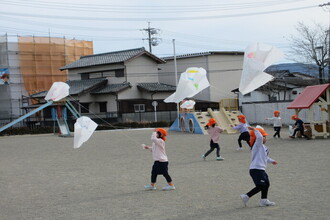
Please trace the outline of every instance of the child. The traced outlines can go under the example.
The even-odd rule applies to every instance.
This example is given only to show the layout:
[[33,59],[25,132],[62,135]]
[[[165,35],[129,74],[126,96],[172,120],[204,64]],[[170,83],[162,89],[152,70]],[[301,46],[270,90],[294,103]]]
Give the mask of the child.
[[258,128],[248,127],[249,130],[253,130],[256,136],[256,140],[251,150],[251,161],[249,169],[250,169],[250,174],[256,187],[252,189],[252,190],[245,194],[240,195],[245,207],[250,198],[261,191],[261,199],[259,205],[262,206],[272,206],[276,204],[267,199],[268,191],[270,185],[267,173],[266,172],[267,163],[271,163],[276,166],[277,162],[269,157],[268,156],[268,148],[264,145],[267,141],[267,134],[262,128]]
[[237,150],[242,150],[242,145],[241,141],[243,140],[246,141],[249,146],[250,146],[250,136],[247,127],[246,123],[246,119],[244,115],[239,115],[237,116],[240,123],[240,124],[235,126],[231,125],[232,128],[236,130],[240,131],[240,135],[238,139],[238,142],[239,146]]
[[163,190],[172,190],[176,189],[169,174],[168,173],[168,159],[165,150],[165,143],[167,134],[168,134],[166,130],[162,128],[156,128],[152,134],[151,139],[153,143],[152,142],[152,147],[144,145],[145,144],[142,145],[144,149],[148,149],[151,150],[154,161],[154,164],[152,168],[151,177],[151,184],[145,186],[143,187],[147,190],[154,190],[156,189],[155,185],[156,183],[157,175],[162,174],[165,178],[168,184],[164,187],[163,186]]
[[220,152],[219,141],[220,133],[221,133],[225,130],[217,126],[214,125],[216,125],[216,121],[214,118],[210,118],[208,123],[205,127],[205,128],[210,136],[210,150],[208,150],[204,155],[200,156],[205,160],[205,159],[214,149],[218,149],[216,151],[216,158],[219,162],[220,161],[224,160],[224,158],[220,156]]
[[273,122],[273,126],[275,133],[273,136],[275,138],[277,135],[279,139],[280,137],[280,133],[282,125],[282,122],[280,116],[280,111],[276,111],[278,110],[274,111],[274,117],[264,119],[267,120],[272,120]]
[[291,138],[295,138],[296,132],[299,131],[300,131],[301,136],[307,138],[305,139],[310,139],[309,137],[304,134],[305,127],[304,122],[297,116],[299,115],[293,115],[291,118],[296,121],[294,127],[294,131],[292,135],[293,136],[288,136]]

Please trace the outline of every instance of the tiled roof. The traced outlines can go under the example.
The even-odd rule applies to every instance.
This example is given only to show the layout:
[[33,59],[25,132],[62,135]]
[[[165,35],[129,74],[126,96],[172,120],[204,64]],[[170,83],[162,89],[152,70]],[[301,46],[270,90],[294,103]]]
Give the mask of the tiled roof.
[[92,91],[91,94],[101,94],[116,93],[121,91],[127,88],[131,87],[130,83],[122,83],[120,84],[113,84],[107,85],[101,88],[98,88]]
[[90,91],[104,85],[106,85],[108,80],[103,78],[99,78],[101,79],[95,79],[77,80],[70,80],[66,82],[70,87],[70,95],[77,95],[85,92]]
[[147,51],[146,51],[144,47],[140,48],[132,49],[105,53],[92,55],[84,56],[80,57],[80,59],[63,67],[60,68],[61,70],[79,68],[92,66],[109,64],[120,63],[134,58],[140,56],[144,54],[154,59],[159,63],[165,63],[165,61],[152,54]]
[[[70,80],[66,82],[70,87],[69,91],[70,95],[77,95],[86,92],[90,91],[98,87],[100,87],[107,84],[107,79],[102,78],[100,79],[96,79],[76,80]],[[43,98],[47,95],[48,91],[45,91],[37,93],[31,95],[30,97],[33,98]]]
[[176,87],[171,85],[160,83],[138,83],[137,86],[138,88],[151,92],[172,92],[176,91]]
[[[178,55],[176,57],[177,59],[186,58],[197,57],[201,56],[216,55],[244,55],[244,52],[238,51],[210,51],[208,52],[192,53],[188,54]],[[162,59],[166,61],[167,60],[173,60],[174,58],[174,56],[170,56],[166,57],[162,57]]]

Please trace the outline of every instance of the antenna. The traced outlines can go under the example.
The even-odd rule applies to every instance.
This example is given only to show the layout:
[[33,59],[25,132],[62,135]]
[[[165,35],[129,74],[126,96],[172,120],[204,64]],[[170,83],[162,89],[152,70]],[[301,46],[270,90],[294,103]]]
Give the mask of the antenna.
[[140,29],[140,31],[142,31],[147,32],[148,36],[148,38],[144,38],[141,40],[148,40],[149,44],[149,52],[152,53],[152,46],[156,46],[158,45],[162,42],[161,39],[162,38],[154,37],[154,35],[158,35],[160,31],[160,29],[155,28],[151,28],[150,26],[150,22],[148,22],[148,28],[144,29]]

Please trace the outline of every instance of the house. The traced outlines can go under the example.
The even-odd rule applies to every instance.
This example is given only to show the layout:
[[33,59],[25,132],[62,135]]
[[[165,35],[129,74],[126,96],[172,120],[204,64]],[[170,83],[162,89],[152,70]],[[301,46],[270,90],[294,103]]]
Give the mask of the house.
[[[148,52],[143,47],[134,49],[84,56],[74,62],[60,68],[62,70],[68,70],[68,74],[70,89],[70,94],[80,105],[79,109],[81,113],[85,113],[90,112],[94,114],[98,114],[102,117],[115,117],[122,116],[129,113],[150,112],[154,112],[153,102],[157,101],[157,111],[176,111],[176,105],[164,103],[163,100],[175,91],[176,87],[171,85],[160,82],[158,74],[158,65],[166,62],[164,60]],[[84,85],[88,83],[90,87],[82,89],[80,93],[74,92]]]

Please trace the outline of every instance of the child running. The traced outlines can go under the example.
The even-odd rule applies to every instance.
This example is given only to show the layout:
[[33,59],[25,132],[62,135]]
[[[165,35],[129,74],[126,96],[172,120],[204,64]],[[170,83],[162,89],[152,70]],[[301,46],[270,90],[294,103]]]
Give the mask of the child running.
[[245,194],[240,195],[245,207],[249,199],[250,198],[261,191],[261,199],[259,205],[262,206],[272,206],[276,204],[267,199],[268,191],[270,184],[268,176],[266,172],[267,163],[271,163],[276,166],[277,162],[269,157],[268,156],[268,148],[264,145],[267,141],[267,134],[262,128],[258,128],[248,127],[249,130],[253,130],[256,136],[256,140],[251,150],[251,161],[249,169],[250,174],[256,187],[252,189],[252,190]]
[[205,127],[205,128],[210,136],[210,150],[209,150],[204,154],[201,156],[205,161],[205,159],[210,153],[216,149],[216,160],[220,161],[224,160],[224,158],[220,156],[220,150],[219,143],[220,133],[221,133],[225,130],[217,126],[216,125],[216,121],[214,118],[210,118],[208,123]]
[[273,121],[273,126],[275,133],[273,136],[275,139],[277,135],[278,138],[280,138],[280,133],[282,125],[282,120],[280,116],[280,111],[275,110],[273,114],[274,114],[274,117],[264,119],[266,120],[270,120]]
[[291,138],[295,138],[296,132],[299,131],[300,131],[301,136],[306,138],[308,141],[310,138],[304,134],[305,126],[304,122],[297,116],[299,115],[293,115],[291,118],[296,121],[294,127],[294,131],[292,135],[293,136],[288,136]]
[[240,133],[240,135],[238,139],[238,143],[239,147],[238,146],[237,150],[243,150],[241,141],[244,140],[250,147],[250,136],[247,127],[246,121],[246,117],[243,115],[239,115],[237,116],[240,123],[241,124],[239,124],[235,126],[231,125],[232,128],[239,131]]
[[151,150],[154,161],[151,174],[151,184],[145,186],[143,187],[147,190],[154,190],[156,189],[155,184],[156,184],[157,176],[161,174],[164,176],[168,184],[164,187],[163,186],[163,190],[172,190],[176,189],[169,174],[168,173],[168,159],[165,150],[165,143],[167,134],[168,134],[166,130],[162,128],[156,128],[152,134],[151,138],[152,142],[153,142],[151,147],[143,144],[143,148]]

